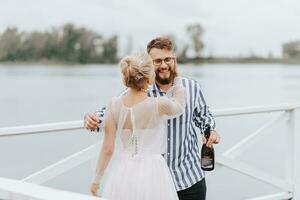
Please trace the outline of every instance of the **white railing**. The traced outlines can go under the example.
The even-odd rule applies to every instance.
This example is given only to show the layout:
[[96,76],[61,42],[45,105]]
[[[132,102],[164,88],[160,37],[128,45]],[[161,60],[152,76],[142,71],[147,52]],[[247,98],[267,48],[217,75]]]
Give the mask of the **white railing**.
[[[217,165],[229,168],[237,172],[248,176],[278,188],[283,192],[259,197],[251,198],[251,200],[276,200],[293,198],[294,199],[300,199],[300,173],[295,169],[300,169],[300,165],[297,159],[297,152],[299,152],[296,145],[296,141],[300,139],[300,138],[295,132],[295,110],[299,109],[300,105],[289,105],[279,105],[255,107],[240,108],[217,110],[213,111],[216,117],[221,117],[247,115],[253,114],[277,112],[281,112],[281,114],[273,118],[267,122],[261,127],[221,154],[216,156],[217,160]],[[259,140],[266,133],[262,132],[277,122],[286,119],[288,129],[286,132],[287,141],[286,170],[286,176],[284,180],[235,159]],[[30,183],[41,184],[77,166],[91,159],[93,154],[99,147],[99,142],[60,161],[21,180],[25,184]],[[0,128],[0,137],[9,137],[19,135],[39,134],[43,133],[74,130],[79,129],[83,129],[83,120],[79,121],[65,122],[57,123],[53,123],[38,125],[23,126],[7,128]],[[1,183],[2,179],[0,179],[0,196],[3,189]]]
[[92,195],[85,195],[77,193],[59,190],[35,184],[22,182],[20,181],[3,178],[0,178],[0,199],[3,200],[105,200],[100,198],[91,196]]

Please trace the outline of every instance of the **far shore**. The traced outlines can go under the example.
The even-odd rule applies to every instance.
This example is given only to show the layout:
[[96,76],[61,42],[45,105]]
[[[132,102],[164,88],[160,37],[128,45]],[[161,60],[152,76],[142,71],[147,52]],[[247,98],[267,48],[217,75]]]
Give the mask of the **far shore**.
[[[273,58],[251,57],[232,58],[220,57],[206,57],[204,58],[196,58],[178,59],[178,63],[181,64],[281,64],[296,65],[300,65],[300,58],[294,59]],[[118,64],[117,62],[113,63],[86,63],[72,62],[53,60],[30,60],[26,61],[0,61],[0,66],[18,66],[22,65],[39,66],[59,66],[63,65],[72,67],[73,66],[96,65],[114,65]]]

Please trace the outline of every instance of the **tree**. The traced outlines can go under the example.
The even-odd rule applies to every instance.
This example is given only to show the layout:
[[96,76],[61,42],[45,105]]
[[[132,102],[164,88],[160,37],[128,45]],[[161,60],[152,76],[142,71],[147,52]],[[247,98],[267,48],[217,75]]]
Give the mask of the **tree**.
[[42,58],[43,50],[44,47],[46,42],[46,38],[45,34],[37,32],[34,32],[29,34],[27,33],[23,33],[23,41],[19,49],[20,49],[20,53],[19,54],[18,59],[25,60],[33,60],[31,59],[37,60],[41,58]]
[[21,44],[21,34],[19,34],[18,29],[14,27],[11,27],[13,28],[8,27],[1,36],[0,41],[0,60],[4,60],[13,61],[17,59],[19,52]]
[[187,60],[187,54],[189,47],[189,45],[187,44],[185,44],[182,49],[177,55],[178,55],[178,61],[181,62],[186,62]]
[[98,57],[102,56],[101,55],[100,52],[97,51],[98,45],[102,45],[96,42],[103,39],[102,38],[102,37],[96,33],[92,31],[87,30],[83,28],[80,29],[78,29],[77,32],[79,33],[79,37],[76,44],[75,43],[75,48],[77,59],[80,63],[84,63],[93,62],[97,61]]
[[103,38],[102,36],[95,32],[82,27],[77,27],[72,24],[67,24],[59,28],[53,28],[49,31],[43,32],[19,32],[17,28],[7,28],[0,36],[0,61],[31,60],[33,61],[46,59],[47,60],[62,61],[75,63],[79,62],[80,63],[115,63],[118,59],[118,39],[117,35],[107,38]]
[[59,60],[59,59],[61,56],[60,42],[63,34],[62,30],[60,30],[56,28],[52,28],[51,30],[44,33],[46,40],[43,48],[41,57],[45,58],[49,60]]
[[300,41],[295,41],[291,42],[285,43],[282,45],[282,53],[284,58],[299,58],[300,60]]
[[63,56],[66,61],[70,61],[73,62],[77,61],[77,58],[76,51],[78,48],[78,41],[80,37],[81,34],[80,31],[76,30],[76,29],[73,24],[66,24],[63,28],[63,33],[62,38],[60,44],[61,54],[59,55]]
[[103,46],[102,61],[105,63],[113,63],[117,62],[118,58],[118,37],[115,35],[109,38],[105,41],[104,40]]
[[201,25],[199,24],[192,24],[187,26],[186,31],[188,34],[190,38],[194,51],[196,57],[201,57],[201,54],[204,47],[204,45],[202,41],[203,29]]

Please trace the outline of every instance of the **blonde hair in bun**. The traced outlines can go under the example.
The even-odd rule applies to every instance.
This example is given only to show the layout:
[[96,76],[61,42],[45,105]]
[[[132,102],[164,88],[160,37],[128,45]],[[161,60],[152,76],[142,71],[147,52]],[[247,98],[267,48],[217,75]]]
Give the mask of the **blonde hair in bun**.
[[154,69],[153,63],[151,58],[148,54],[142,53],[144,54],[138,54],[124,57],[120,62],[121,71],[123,75],[123,80],[125,85],[128,87],[138,90],[143,90],[147,89],[148,83],[154,81],[155,74]]

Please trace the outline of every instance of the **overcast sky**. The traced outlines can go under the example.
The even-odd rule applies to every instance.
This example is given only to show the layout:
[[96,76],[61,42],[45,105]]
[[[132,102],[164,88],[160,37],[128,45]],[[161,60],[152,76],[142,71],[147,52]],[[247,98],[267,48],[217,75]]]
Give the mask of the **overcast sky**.
[[203,38],[205,45],[205,55],[211,54],[219,56],[233,56],[248,55],[252,52],[258,55],[268,55],[270,51],[276,56],[281,56],[281,43],[293,40],[300,40],[300,0],[170,0],[166,1],[162,0],[150,0],[146,1],[142,0],[0,0],[0,32],[4,31],[7,26],[17,26],[21,30],[46,30],[53,26],[60,26],[68,22],[72,22],[79,26],[83,26],[92,29],[105,36],[116,34],[120,35],[121,52],[125,52],[124,47],[127,43],[129,36],[131,36],[133,41],[135,50],[144,49],[149,40],[159,35],[171,33],[176,35],[178,41],[183,42],[187,40],[185,29],[186,25],[194,23],[201,23],[205,31]]

